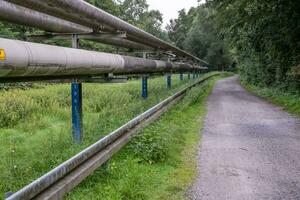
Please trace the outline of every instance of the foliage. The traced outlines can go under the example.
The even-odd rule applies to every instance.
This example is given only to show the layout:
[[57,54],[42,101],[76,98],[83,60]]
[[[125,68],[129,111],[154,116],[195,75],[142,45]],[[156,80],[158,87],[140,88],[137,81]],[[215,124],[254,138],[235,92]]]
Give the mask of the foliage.
[[226,69],[234,70],[238,66],[241,78],[248,83],[264,87],[273,87],[285,91],[296,93],[300,93],[300,44],[299,40],[300,36],[300,5],[297,1],[287,0],[252,1],[242,0],[207,0],[206,4],[199,5],[197,8],[193,8],[187,13],[183,10],[179,12],[178,19],[172,20],[167,28],[170,39],[178,46],[188,51],[209,62],[213,66],[217,66],[220,70],[224,67],[230,67]]
[[141,98],[141,84],[140,80],[131,81],[125,84],[83,84],[84,143],[80,145],[73,145],[71,135],[71,109],[70,84],[62,84],[48,85],[43,88],[36,88],[24,90],[14,89],[7,91],[1,91],[0,100],[0,132],[1,136],[0,145],[0,157],[3,158],[0,163],[0,193],[4,193],[8,191],[15,191],[26,184],[48,171],[89,145],[97,141],[102,137],[119,127],[123,124],[164,99],[171,94],[180,89],[188,84],[187,78],[184,82],[179,80],[179,74],[173,77],[173,90],[167,90],[165,77],[149,79],[149,99],[146,101]]
[[249,83],[265,87],[275,87],[284,90],[288,90],[295,93],[300,91],[300,77],[299,73],[300,45],[299,39],[300,29],[300,5],[297,1],[289,0],[273,0],[263,1],[255,0],[251,1],[243,0],[226,0],[222,1],[216,0],[208,0],[209,5],[217,11],[217,24],[222,35],[229,40],[239,66],[242,79]]
[[189,52],[206,61],[210,64],[210,69],[216,69],[221,70],[228,69],[232,63],[228,48],[227,42],[219,35],[215,20],[215,11],[211,8],[206,5],[201,5],[196,8],[191,8],[187,14],[184,10],[179,11],[178,19],[171,20],[167,28],[170,39],[179,47]]
[[184,41],[184,48],[188,51],[194,53],[196,56],[201,58],[210,64],[211,68],[219,70],[227,70],[232,63],[227,43],[224,39],[220,37],[219,32],[216,25],[215,16],[216,12],[212,9],[204,5],[197,7],[197,14],[194,18],[194,20],[185,40]]
[[242,82],[243,86],[248,90],[272,102],[273,103],[278,105],[282,107],[291,113],[296,114],[300,116],[300,95],[287,92],[281,90],[276,88],[258,87],[258,86],[251,84],[247,83],[246,81]]
[[[151,126],[142,131],[142,133],[137,134],[134,139],[129,146],[129,147],[133,152],[135,156],[139,158],[141,162],[144,161],[151,164],[164,161],[171,155],[168,155],[170,143],[176,142],[170,133],[170,129],[175,129],[180,132],[185,132],[181,128],[182,122],[178,124],[169,124],[163,125]],[[208,83],[204,82],[201,86],[194,88],[186,95],[178,108],[177,112],[181,112],[184,110],[188,109],[191,105],[197,101],[200,93],[205,93],[208,88]]]
[[[187,96],[159,119],[147,127],[136,136],[128,146],[120,152],[111,160],[106,167],[99,170],[88,178],[78,187],[67,196],[67,199],[103,199],[112,200],[127,199],[134,200],[149,199],[154,200],[163,199],[168,200],[179,199],[184,199],[186,189],[190,184],[196,175],[196,160],[195,156],[200,136],[199,132],[203,125],[205,110],[205,100],[213,87],[214,81],[212,80],[203,88],[196,88],[189,92]],[[148,139],[146,146],[150,143],[149,141],[151,137],[156,138],[170,138],[167,144],[160,147],[164,153],[163,159],[156,162],[151,162],[147,159],[143,161],[143,157],[140,153],[136,154],[135,145],[145,133]],[[160,144],[159,139],[154,139],[155,146]],[[189,99],[192,96],[198,97],[193,100]],[[149,152],[145,153],[150,156]],[[161,130],[158,135],[158,130]],[[148,149],[145,146],[144,150]]]
[[195,8],[191,8],[187,14],[184,8],[177,13],[179,14],[177,19],[171,19],[169,24],[168,24],[166,28],[168,32],[169,38],[174,42],[176,46],[182,49],[184,48],[184,41],[187,37],[187,35],[192,26],[193,21],[195,16],[196,16],[196,10]]
[[121,18],[127,22],[128,22],[142,29],[147,32],[152,34],[164,40],[168,40],[167,33],[164,31],[162,29],[163,18],[161,13],[157,10],[149,10],[149,6],[146,0],[125,0],[120,2]]

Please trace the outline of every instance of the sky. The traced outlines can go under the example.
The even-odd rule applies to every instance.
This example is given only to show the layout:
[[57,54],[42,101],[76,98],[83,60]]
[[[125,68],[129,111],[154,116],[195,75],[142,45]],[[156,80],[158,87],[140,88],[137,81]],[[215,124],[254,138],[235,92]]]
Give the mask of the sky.
[[164,18],[163,29],[169,23],[170,19],[173,19],[178,17],[178,11],[184,8],[185,8],[187,12],[191,7],[194,7],[198,5],[198,4],[197,0],[147,0],[150,9],[158,10],[163,14]]

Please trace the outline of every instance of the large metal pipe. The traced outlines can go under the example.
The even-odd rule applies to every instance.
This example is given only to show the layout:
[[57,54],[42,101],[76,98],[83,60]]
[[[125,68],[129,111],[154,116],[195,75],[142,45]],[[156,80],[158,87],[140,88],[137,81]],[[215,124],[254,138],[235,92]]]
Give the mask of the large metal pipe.
[[[6,0],[8,1],[43,12],[44,12],[57,17],[66,19],[80,24],[86,26],[96,29],[103,26],[110,29],[114,29],[124,31],[126,31],[129,37],[129,38],[142,43],[156,48],[174,52],[178,56],[186,57],[195,61],[200,62],[203,64],[207,64],[206,62],[176,47],[172,45],[167,43],[160,39],[130,24],[110,14],[82,0],[50,0],[46,1],[34,0]],[[88,20],[89,24],[82,22]]]
[[0,19],[5,21],[23,25],[32,26],[48,31],[60,33],[86,33],[94,31],[90,28],[64,20],[45,14],[20,6],[1,0],[0,1]]
[[[153,51],[154,49],[148,46],[138,43],[128,40],[127,40],[125,36],[124,38],[111,35],[107,35],[103,34],[102,36],[99,32],[99,34],[90,34],[84,35],[78,34],[78,39],[84,39],[94,41],[105,44],[132,49],[141,50],[146,50]],[[27,41],[33,42],[37,41],[36,42],[48,40],[64,40],[68,39],[71,40],[72,38],[72,34],[46,34],[44,35],[33,35],[28,37]]]
[[94,76],[112,73],[117,74],[128,74],[151,73],[189,71],[198,71],[202,69],[200,67],[194,66],[188,64],[176,63],[125,56],[77,49],[54,46],[7,39],[0,38],[0,49],[2,49],[2,58],[0,61],[0,78],[39,77],[51,76],[55,77],[64,76],[80,76],[86,75]]
[[[2,20],[14,23],[28,26],[32,26],[37,28],[51,32],[62,33],[89,33],[93,32],[93,29],[61,19],[45,14],[20,6],[1,0],[0,1],[0,20]],[[133,49],[144,50],[153,50],[151,47],[129,40],[112,37],[104,37],[94,41],[106,44],[122,47]]]

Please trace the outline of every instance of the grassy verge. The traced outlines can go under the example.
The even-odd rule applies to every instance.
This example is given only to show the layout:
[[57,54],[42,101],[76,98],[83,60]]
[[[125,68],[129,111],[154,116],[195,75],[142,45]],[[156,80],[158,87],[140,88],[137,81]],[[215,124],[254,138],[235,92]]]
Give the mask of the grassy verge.
[[300,95],[291,94],[275,88],[258,87],[258,86],[248,84],[245,82],[241,82],[241,83],[244,87],[244,88],[253,93],[268,100],[273,103],[284,108],[285,110],[289,112],[297,115],[300,116]]
[[179,75],[174,75],[172,79],[173,90],[166,89],[166,81],[164,77],[155,78],[149,80],[149,97],[146,101],[141,98],[141,80],[131,81],[125,84],[84,84],[83,87],[84,142],[80,145],[76,145],[72,142],[71,133],[71,123],[70,84],[65,84],[51,85],[38,88],[24,90],[20,89],[14,89],[6,91],[0,91],[0,180],[0,194],[10,191],[16,191],[55,167],[88,146],[99,140],[100,138],[109,133],[136,116],[197,79],[189,80],[185,77],[184,81],[179,81]]
[[67,196],[66,199],[99,199],[116,200],[171,199],[185,199],[184,195],[187,188],[196,176],[196,148],[201,137],[200,131],[203,126],[204,117],[206,112],[205,103],[207,97],[212,89],[217,77],[196,88],[192,89],[184,99],[161,117],[161,118],[144,129],[120,152],[114,156],[107,165],[98,170],[89,177]]

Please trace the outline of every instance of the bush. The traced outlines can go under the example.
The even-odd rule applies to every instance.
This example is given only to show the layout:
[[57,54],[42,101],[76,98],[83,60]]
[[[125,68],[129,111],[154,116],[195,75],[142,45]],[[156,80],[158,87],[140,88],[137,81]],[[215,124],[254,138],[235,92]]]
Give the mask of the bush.
[[144,130],[144,132],[145,133],[136,135],[130,144],[129,148],[132,150],[136,157],[137,156],[142,161],[150,163],[150,164],[159,162],[164,161],[167,155],[169,139],[172,139],[165,136],[167,135],[163,134],[164,130],[160,129],[155,129],[155,127],[150,127],[146,130]]
[[11,94],[9,95],[5,95],[5,99],[4,97],[0,98],[0,127],[11,127],[17,124],[18,122],[23,121],[29,117],[32,112],[34,108],[34,103],[30,97],[24,96],[21,97],[15,94]]

